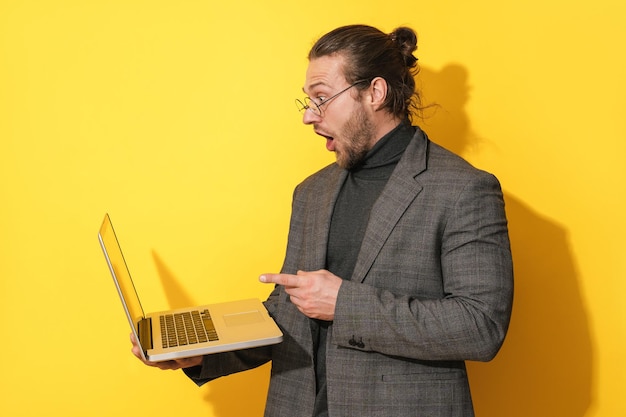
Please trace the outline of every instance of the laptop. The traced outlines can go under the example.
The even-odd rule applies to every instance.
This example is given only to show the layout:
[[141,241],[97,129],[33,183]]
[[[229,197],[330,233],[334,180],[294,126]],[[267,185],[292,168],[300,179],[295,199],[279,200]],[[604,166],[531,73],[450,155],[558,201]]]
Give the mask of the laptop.
[[113,228],[109,215],[106,214],[99,231],[99,240],[127,317],[144,359],[155,362],[178,359],[281,343],[283,334],[269,315],[261,301],[257,299],[248,299],[145,314]]

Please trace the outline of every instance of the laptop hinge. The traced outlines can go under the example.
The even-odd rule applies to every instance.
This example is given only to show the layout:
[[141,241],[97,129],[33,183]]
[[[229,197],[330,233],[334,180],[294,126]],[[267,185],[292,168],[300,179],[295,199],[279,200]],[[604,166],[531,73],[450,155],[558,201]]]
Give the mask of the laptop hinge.
[[138,333],[141,345],[145,351],[149,350],[153,348],[152,337],[152,333],[151,318],[142,318],[138,323]]

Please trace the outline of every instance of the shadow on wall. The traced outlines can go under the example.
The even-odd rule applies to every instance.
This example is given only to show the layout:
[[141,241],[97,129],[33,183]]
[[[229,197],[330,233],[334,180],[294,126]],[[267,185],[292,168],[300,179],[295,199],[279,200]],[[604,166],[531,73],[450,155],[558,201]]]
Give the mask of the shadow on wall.
[[[556,416],[583,417],[590,406],[592,391],[592,348],[587,320],[578,285],[578,276],[568,243],[568,236],[564,228],[532,211],[530,207],[509,194],[505,194],[515,268],[515,296],[513,316],[507,340],[498,356],[491,363],[468,363],[476,414],[482,417],[552,417]],[[423,67],[417,80],[423,91],[425,106],[435,101],[438,105],[425,110],[426,119],[419,123],[432,140],[461,155],[471,147],[479,146],[484,140],[473,132],[464,107],[470,97],[467,69],[459,65],[449,65],[437,72]],[[262,416],[269,380],[269,364],[259,368],[215,380],[201,388],[205,399],[217,417]],[[193,299],[181,286],[162,260],[153,252],[154,260],[171,308],[193,305]]]
[[[534,212],[530,207],[506,192],[505,199],[513,254],[515,278],[515,296],[512,322],[504,346],[494,361],[487,363],[468,363],[472,390],[477,415],[484,417],[552,417],[556,416],[583,417],[591,405],[593,388],[592,379],[592,349],[588,321],[579,288],[578,276],[570,248],[566,229]],[[483,140],[473,132],[464,108],[469,96],[468,74],[466,69],[458,65],[450,65],[438,71],[423,68],[417,79],[424,92],[425,104],[433,100],[439,105],[426,111],[426,119],[422,125],[432,140],[461,155],[471,147],[480,146]]]

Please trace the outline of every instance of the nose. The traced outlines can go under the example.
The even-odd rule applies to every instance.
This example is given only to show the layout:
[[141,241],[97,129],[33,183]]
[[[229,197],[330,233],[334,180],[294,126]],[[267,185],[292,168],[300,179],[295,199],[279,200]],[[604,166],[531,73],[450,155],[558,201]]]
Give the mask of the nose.
[[303,123],[306,125],[310,125],[318,122],[321,120],[321,116],[318,115],[312,111],[308,109],[303,112]]

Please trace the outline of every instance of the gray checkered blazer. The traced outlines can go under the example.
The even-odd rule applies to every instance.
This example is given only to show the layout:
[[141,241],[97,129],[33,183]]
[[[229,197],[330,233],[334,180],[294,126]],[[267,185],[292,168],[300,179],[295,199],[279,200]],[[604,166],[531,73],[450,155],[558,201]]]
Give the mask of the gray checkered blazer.
[[[343,282],[338,295],[334,322],[329,331],[327,350],[328,409],[331,417],[474,416],[464,360],[488,361],[494,357],[503,342],[510,318],[513,292],[512,262],[502,193],[497,178],[473,167],[460,158],[428,140],[419,128],[372,210],[353,276]],[[202,368],[187,372],[198,385],[221,376],[251,368],[272,360],[271,378],[265,413],[267,417],[308,417],[312,415],[316,388],[310,321],[296,309],[281,286],[277,286],[266,302],[268,309],[284,333],[284,341],[277,346],[206,356]],[[287,252],[282,272],[324,269],[330,221],[334,204],[347,172],[333,163],[307,179],[297,187],[294,194]]]

